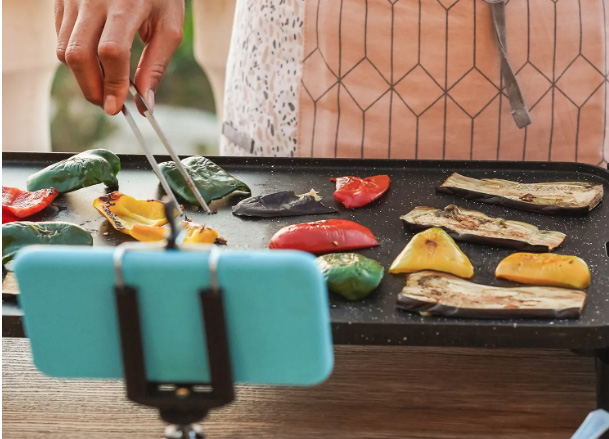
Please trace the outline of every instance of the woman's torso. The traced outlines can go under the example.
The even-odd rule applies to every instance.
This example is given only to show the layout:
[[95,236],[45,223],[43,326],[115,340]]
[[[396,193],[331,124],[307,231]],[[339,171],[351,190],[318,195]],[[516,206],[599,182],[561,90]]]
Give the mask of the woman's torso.
[[603,0],[568,1],[512,0],[506,5],[508,55],[531,114],[532,124],[518,130],[510,113],[489,5],[481,0],[292,0],[281,2],[269,0],[240,0],[237,4],[231,49],[228,62],[223,135],[221,153],[231,155],[295,156],[382,158],[578,161],[603,165],[609,152],[605,134],[607,94]]

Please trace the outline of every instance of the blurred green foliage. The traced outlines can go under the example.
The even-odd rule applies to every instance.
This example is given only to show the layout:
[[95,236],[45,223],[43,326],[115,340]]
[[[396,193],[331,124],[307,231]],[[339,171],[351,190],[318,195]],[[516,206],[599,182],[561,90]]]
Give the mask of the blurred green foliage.
[[[201,109],[210,112],[214,113],[215,109],[212,90],[206,76],[194,59],[194,41],[193,34],[194,30],[191,1],[186,1],[186,10],[183,41],[174,56],[166,71],[165,77],[155,96],[155,101],[171,105]],[[137,39],[132,55],[132,66],[136,66],[143,48],[141,41]]]
[[[112,134],[117,129],[111,117],[106,116],[102,109],[88,103],[82,95],[79,88],[70,71],[64,64],[58,68],[52,87],[53,113],[51,128],[52,147],[54,151],[81,151],[91,148],[97,142]],[[191,1],[187,0],[183,41],[175,54],[155,95],[155,104],[194,108],[214,113],[215,109],[211,87],[204,73],[194,59],[193,46],[193,22]],[[144,45],[137,35],[132,50],[131,65],[133,74],[140,58]]]
[[52,89],[52,94],[54,110],[51,122],[51,139],[53,151],[80,152],[92,148],[96,142],[105,138],[115,131],[116,127],[112,120],[100,109],[90,104],[84,99],[76,82],[66,66],[61,65],[56,74]]

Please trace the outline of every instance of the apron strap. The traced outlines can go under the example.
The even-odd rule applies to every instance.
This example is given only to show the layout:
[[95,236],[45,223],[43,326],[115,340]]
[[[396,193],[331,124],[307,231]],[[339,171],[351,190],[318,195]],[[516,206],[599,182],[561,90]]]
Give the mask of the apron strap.
[[506,0],[483,0],[491,6],[494,29],[496,34],[497,42],[501,58],[502,74],[506,85],[506,89],[511,108],[511,113],[518,128],[523,128],[531,123],[531,117],[523,96],[515,74],[508,59],[507,48],[506,28],[505,7]]

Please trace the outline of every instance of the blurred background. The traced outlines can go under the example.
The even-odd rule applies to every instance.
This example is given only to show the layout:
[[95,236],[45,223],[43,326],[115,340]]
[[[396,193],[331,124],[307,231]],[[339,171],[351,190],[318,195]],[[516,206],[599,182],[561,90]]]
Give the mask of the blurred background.
[[[55,54],[56,41],[53,16],[53,2],[49,0],[3,0],[3,150],[78,152],[94,148],[106,148],[118,153],[142,153],[123,115],[107,116],[102,110],[86,101],[69,69],[57,61]],[[234,0],[187,0],[183,42],[171,61],[155,97],[155,115],[177,153],[186,154],[218,155],[219,129],[217,112],[221,112],[225,67],[234,10]],[[127,104],[154,153],[165,153],[164,149],[146,120],[138,114],[130,96]],[[134,72],[144,46],[136,35],[132,53],[131,67]]]
[[[218,150],[218,135],[213,93],[207,77],[194,59],[193,48],[193,31],[192,4],[189,0],[187,4],[183,42],[173,58],[155,97],[155,114],[173,146],[183,154],[216,155]],[[84,99],[76,82],[67,66],[61,64],[57,70],[51,90],[51,145],[53,151],[81,151],[96,147],[100,147],[123,153],[140,153],[140,148],[121,113],[111,118],[105,114],[102,109],[92,105]],[[145,120],[137,115],[131,98],[129,96],[128,104],[140,128],[154,144],[156,139]],[[137,36],[133,49],[131,65],[134,71],[143,50],[143,45]],[[73,129],[77,125],[79,129]]]

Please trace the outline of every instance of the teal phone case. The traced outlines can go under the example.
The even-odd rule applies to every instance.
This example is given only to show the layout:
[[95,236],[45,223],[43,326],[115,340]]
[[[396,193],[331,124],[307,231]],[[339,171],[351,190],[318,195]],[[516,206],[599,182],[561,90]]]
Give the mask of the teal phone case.
[[[222,288],[234,381],[245,383],[287,385],[315,385],[329,377],[333,364],[333,355],[326,284],[311,255],[294,251],[236,251],[224,250],[218,262],[218,279]],[[122,364],[114,288],[113,248],[101,247],[49,246],[25,248],[15,260],[15,270],[20,290],[19,300],[24,313],[25,332],[30,339],[35,366],[46,374],[57,377],[88,378],[122,378]],[[209,382],[207,353],[198,292],[209,286],[208,251],[139,250],[125,252],[122,265],[126,285],[137,287],[147,376],[150,381],[173,382]]]

